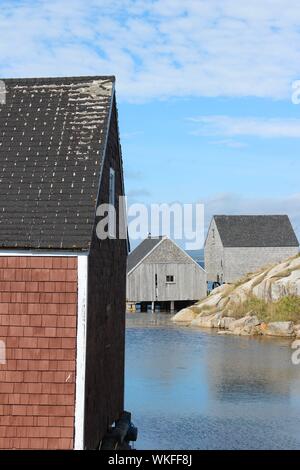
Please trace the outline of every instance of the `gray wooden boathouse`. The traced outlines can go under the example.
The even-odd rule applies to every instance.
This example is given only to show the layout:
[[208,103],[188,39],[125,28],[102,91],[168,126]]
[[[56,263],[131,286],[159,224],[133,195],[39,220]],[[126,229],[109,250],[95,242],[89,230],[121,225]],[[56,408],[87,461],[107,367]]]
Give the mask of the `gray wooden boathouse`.
[[206,286],[206,275],[204,269],[197,263],[182,249],[172,240],[165,236],[153,237],[149,236],[134,250],[130,254],[128,258],[127,271],[127,303],[132,304],[143,303],[151,306],[153,311],[156,305],[167,310],[173,310],[192,303],[206,296],[207,291]]
[[234,282],[244,275],[255,271],[266,265],[279,262],[287,258],[298,254],[299,248],[299,244],[293,228],[287,215],[240,215],[236,216],[220,215],[215,215],[212,219],[208,232],[205,244],[205,267],[208,282],[217,283],[221,284]]

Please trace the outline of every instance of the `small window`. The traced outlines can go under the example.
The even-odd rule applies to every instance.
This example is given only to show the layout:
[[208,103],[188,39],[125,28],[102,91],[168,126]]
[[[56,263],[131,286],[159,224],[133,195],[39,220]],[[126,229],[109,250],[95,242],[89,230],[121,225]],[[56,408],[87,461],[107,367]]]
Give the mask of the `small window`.
[[109,204],[112,204],[110,205],[115,206],[115,172],[113,168],[110,168],[109,181]]
[[174,283],[175,281],[174,275],[167,275],[166,278],[166,283]]
[[109,237],[112,238],[116,238],[116,223],[115,202],[115,172],[113,168],[110,168],[109,179],[109,212],[108,229]]

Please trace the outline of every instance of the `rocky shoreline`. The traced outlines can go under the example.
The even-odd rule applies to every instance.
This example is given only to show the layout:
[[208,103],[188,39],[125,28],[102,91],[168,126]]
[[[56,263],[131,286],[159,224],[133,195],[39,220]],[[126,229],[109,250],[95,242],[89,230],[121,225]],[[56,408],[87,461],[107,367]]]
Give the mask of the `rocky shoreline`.
[[[213,291],[209,296],[193,305],[178,312],[171,320],[176,323],[203,328],[216,328],[221,335],[234,335],[288,337],[293,338],[300,337],[300,311],[293,312],[293,317],[299,318],[299,322],[286,317],[283,321],[268,320],[259,318],[259,313],[252,309],[245,312],[250,298],[254,300],[253,304],[261,302],[266,307],[278,306],[279,301],[290,297],[300,303],[300,258],[297,256],[275,266],[268,267],[257,273],[251,274],[234,285],[223,285]],[[275,311],[277,316],[288,317],[289,313]],[[239,312],[245,313],[239,317]]]
[[191,312],[186,312],[187,308],[178,313],[180,313],[181,317],[172,318],[172,321],[195,327],[206,328],[215,328],[219,330],[218,334],[253,336],[263,335],[266,336],[291,337],[300,337],[300,324],[295,325],[293,321],[270,322],[266,323],[258,319],[256,315],[249,314],[239,319],[224,316],[224,318],[221,313],[193,318],[192,322],[187,320]]

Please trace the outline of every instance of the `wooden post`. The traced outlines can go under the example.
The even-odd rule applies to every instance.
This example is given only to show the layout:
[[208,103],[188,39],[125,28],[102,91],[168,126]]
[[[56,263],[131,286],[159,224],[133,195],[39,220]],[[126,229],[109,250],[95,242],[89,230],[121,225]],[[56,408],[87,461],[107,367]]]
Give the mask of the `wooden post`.
[[174,301],[171,301],[170,304],[170,309],[171,313],[174,313],[175,308],[174,307]]
[[154,301],[152,301],[151,306],[151,310],[153,314],[154,311]]

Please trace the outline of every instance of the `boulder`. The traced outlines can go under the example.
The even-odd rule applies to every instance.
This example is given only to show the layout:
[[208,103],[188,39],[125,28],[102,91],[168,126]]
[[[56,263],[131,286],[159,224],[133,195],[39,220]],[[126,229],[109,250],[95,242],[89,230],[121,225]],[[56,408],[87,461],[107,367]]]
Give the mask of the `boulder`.
[[274,336],[291,337],[295,336],[294,323],[291,321],[285,321],[281,322],[272,322],[267,324],[263,324],[261,328],[262,334],[268,336]]
[[239,329],[243,329],[244,327],[247,323],[252,318],[250,315],[246,315],[246,316],[234,321],[230,323],[229,328],[230,331],[233,331]]
[[244,326],[243,329],[243,334],[250,335],[254,335],[261,334],[259,326],[261,322],[259,320],[256,315],[253,315],[246,321]]
[[253,294],[259,298],[267,301],[274,302],[287,295],[300,295],[300,261],[299,256],[288,260],[272,267],[268,272],[267,270],[265,277],[259,281],[253,289]]
[[273,302],[278,300],[287,295],[296,295],[300,296],[300,256],[295,256],[277,264],[266,266],[256,273],[247,275],[234,284],[228,285],[223,285],[218,288],[213,290],[209,296],[190,307],[182,310],[175,315],[172,320],[179,323],[207,328],[217,328],[225,330],[238,335],[253,335],[262,334],[268,336],[283,336],[290,337],[295,336],[300,337],[300,324],[295,326],[290,322],[273,322],[269,324],[261,323],[258,318],[255,311],[248,312],[244,317],[237,320],[233,316],[245,305],[245,301],[250,300],[255,297],[266,302]]
[[227,330],[228,330],[231,323],[236,320],[234,317],[222,317],[220,321],[219,328],[221,328]]
[[196,315],[191,309],[187,308],[181,310],[172,317],[171,320],[175,322],[178,322],[189,323],[193,321]]
[[194,326],[206,328],[218,328],[221,320],[222,314],[223,313],[219,312],[207,316],[203,316],[199,315],[191,322],[191,325]]
[[250,326],[246,326],[240,331],[240,335],[250,336],[254,336],[261,335],[262,333],[259,325],[256,326],[252,325],[248,325]]
[[229,330],[234,334],[239,335],[257,335],[261,334],[261,331],[259,325],[260,325],[260,321],[258,319],[256,315],[249,315],[249,314],[244,317],[238,320],[231,322],[229,326]]
[[205,299],[201,300],[201,301],[196,303],[194,306],[200,310],[204,310],[208,308],[212,308],[216,307],[219,303],[219,302],[223,300],[223,294],[221,293],[212,293]]
[[294,329],[296,337],[299,338],[300,338],[300,325],[298,324],[296,325],[294,325]]

